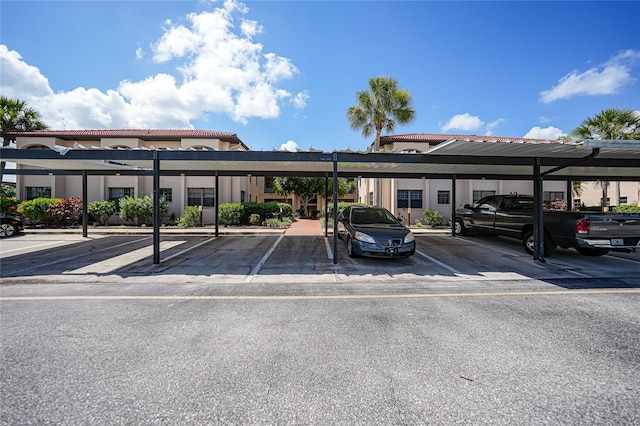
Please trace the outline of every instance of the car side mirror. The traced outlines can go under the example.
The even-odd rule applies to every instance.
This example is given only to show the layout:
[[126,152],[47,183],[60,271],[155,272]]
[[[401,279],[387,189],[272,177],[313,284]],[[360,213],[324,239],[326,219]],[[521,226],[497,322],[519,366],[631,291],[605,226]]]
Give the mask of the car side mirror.
[[343,221],[345,218],[343,214],[339,214],[338,216],[338,220],[341,221]]
[[471,207],[471,205],[469,204],[465,204],[463,207],[463,208],[468,209],[472,208]]

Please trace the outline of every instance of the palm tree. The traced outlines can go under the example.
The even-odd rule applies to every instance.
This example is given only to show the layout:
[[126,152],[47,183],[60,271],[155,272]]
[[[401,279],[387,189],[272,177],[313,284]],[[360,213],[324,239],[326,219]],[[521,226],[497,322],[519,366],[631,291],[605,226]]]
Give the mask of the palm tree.
[[[640,113],[630,109],[613,108],[603,110],[594,116],[586,119],[575,129],[571,133],[573,136],[583,140],[589,139],[596,140],[640,140]],[[602,197],[601,206],[606,207],[609,182],[601,182],[602,190]],[[619,182],[617,182],[617,192],[619,197]]]
[[415,119],[415,112],[412,108],[412,101],[410,93],[404,89],[399,89],[396,79],[381,77],[369,78],[369,90],[360,91],[356,94],[357,104],[347,110],[347,118],[352,129],[357,130],[361,129],[363,137],[368,138],[375,132],[374,151],[379,150],[381,133],[383,129],[389,132],[393,131],[396,124],[407,124]]
[[[12,99],[1,95],[0,100],[1,125],[0,134],[3,140],[2,147],[8,146],[14,137],[7,137],[5,132],[10,131],[26,131],[47,129],[48,127],[40,118],[39,112],[34,109],[27,106],[26,102],[16,99]],[[5,161],[0,161],[0,182],[2,178],[2,171],[5,165]]]
[[1,128],[3,140],[3,146],[7,146],[10,141],[5,136],[5,131],[20,131],[41,130],[49,128],[40,118],[39,112],[32,108],[27,106],[26,102],[16,99],[12,99],[4,96],[0,96]]

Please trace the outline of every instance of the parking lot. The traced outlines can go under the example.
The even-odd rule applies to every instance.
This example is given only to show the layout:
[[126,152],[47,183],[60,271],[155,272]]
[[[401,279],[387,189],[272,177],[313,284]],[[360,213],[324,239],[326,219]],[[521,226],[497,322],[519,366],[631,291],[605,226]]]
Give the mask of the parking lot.
[[1,240],[0,317],[2,325],[0,424],[443,424],[636,424],[639,414],[639,341],[640,253],[589,258],[561,248],[546,263],[534,262],[516,240],[488,237],[453,237],[441,234],[418,234],[416,255],[406,259],[349,259],[342,241],[338,247],[338,265],[333,264],[332,240],[316,235],[274,235],[161,235],[161,264],[152,264],[152,235],[28,234]]
[[264,235],[232,235],[216,237],[212,235],[161,235],[161,262],[157,265],[152,264],[152,236],[147,234],[123,235],[91,235],[84,239],[78,234],[28,234],[2,240],[0,251],[2,283],[53,282],[112,282],[217,283],[253,284],[320,283],[396,282],[409,283],[466,283],[482,281],[506,281],[527,284],[547,284],[569,288],[592,287],[627,287],[640,286],[640,253],[613,253],[599,257],[582,256],[574,250],[559,248],[545,263],[537,262],[524,252],[519,241],[506,238],[485,236],[455,237],[444,234],[420,234],[416,237],[417,251],[412,258],[349,258],[342,240],[338,245],[338,264],[333,264],[333,241],[331,236],[270,234]]

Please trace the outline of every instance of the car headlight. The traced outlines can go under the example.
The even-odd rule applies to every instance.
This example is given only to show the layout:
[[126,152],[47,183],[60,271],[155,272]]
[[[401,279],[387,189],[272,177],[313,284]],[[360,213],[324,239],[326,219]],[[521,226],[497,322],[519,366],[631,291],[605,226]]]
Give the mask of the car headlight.
[[374,239],[374,238],[367,234],[359,231],[356,231],[354,236],[356,237],[354,238],[360,241],[369,243],[374,244],[376,243]]
[[404,238],[404,243],[409,243],[415,241],[415,237],[413,233],[411,232],[409,232]]

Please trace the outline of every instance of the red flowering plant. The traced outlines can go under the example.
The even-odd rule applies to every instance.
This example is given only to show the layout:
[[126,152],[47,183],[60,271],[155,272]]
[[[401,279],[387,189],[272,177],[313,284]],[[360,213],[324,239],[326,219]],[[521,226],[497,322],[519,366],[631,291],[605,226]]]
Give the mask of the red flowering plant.
[[70,198],[51,203],[46,210],[48,221],[51,225],[58,226],[73,226],[79,224],[82,213],[82,201],[78,195]]
[[0,196],[0,214],[7,215],[15,215],[17,212],[16,208],[19,203],[15,197],[10,197]]

